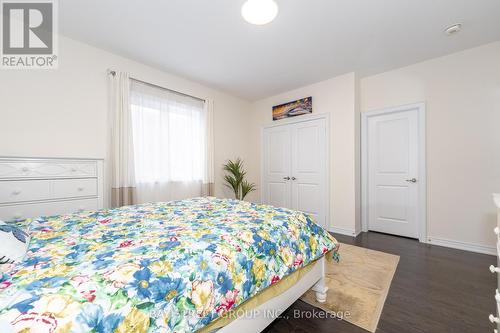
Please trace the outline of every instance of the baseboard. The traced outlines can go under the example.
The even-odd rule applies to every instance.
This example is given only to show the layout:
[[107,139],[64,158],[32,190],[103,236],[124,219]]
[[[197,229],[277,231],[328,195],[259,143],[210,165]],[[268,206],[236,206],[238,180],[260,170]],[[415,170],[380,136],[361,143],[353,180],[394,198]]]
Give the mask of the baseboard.
[[356,237],[359,233],[360,232],[356,233],[356,231],[352,229],[336,227],[330,227],[330,232],[336,233],[353,237]]
[[475,244],[445,239],[442,238],[428,237],[427,245],[428,244],[447,247],[462,250],[479,253],[493,255],[497,255],[496,247],[493,247]]

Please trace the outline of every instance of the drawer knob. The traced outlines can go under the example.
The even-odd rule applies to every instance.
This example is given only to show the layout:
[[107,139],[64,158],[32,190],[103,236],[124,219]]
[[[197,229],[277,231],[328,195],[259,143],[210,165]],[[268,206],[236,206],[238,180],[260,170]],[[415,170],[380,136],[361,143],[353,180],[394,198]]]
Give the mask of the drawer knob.
[[84,206],[80,206],[78,209],[79,212],[81,212],[85,210],[85,207]]
[[15,190],[11,193],[14,195],[19,195],[21,192],[21,190]]
[[84,190],[84,187],[79,187],[76,189],[80,192]]
[[22,215],[20,214],[16,214],[12,217],[15,218],[13,219],[17,221],[22,219]]
[[29,168],[28,167],[24,167],[21,169],[24,173],[25,172],[29,171]]
[[489,269],[492,273],[500,273],[500,268],[496,267],[492,265],[491,266],[490,264]]
[[499,323],[500,321],[498,317],[496,317],[492,314],[490,314],[489,317],[489,321],[492,323]]
[[78,170],[75,168],[71,168],[71,170],[70,168],[71,172],[75,172]]

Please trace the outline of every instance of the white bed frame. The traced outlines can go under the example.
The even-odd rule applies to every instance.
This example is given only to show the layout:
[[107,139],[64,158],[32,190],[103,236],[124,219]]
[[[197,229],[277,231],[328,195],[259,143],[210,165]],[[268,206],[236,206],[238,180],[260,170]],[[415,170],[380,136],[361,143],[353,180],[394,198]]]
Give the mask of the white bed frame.
[[251,333],[260,332],[279,316],[283,314],[285,310],[297,300],[308,290],[312,288],[316,294],[316,300],[321,303],[326,302],[328,288],[325,283],[325,258],[323,257],[312,264],[312,269],[308,272],[293,286],[281,294],[267,301],[256,308],[247,312],[224,327],[217,331],[217,333]]

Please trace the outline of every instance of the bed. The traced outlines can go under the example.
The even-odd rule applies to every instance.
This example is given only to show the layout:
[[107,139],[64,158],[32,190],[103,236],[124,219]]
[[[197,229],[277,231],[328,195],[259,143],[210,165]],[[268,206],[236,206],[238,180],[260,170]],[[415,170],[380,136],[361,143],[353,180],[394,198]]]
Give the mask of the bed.
[[[197,198],[186,200],[130,206],[112,209],[33,219],[28,228],[32,238],[26,258],[20,263],[5,268],[0,283],[0,332],[15,332],[32,329],[37,332],[191,332],[203,330],[208,324],[213,330],[232,331],[242,326],[240,318],[228,323],[226,315],[250,303],[279,285],[282,290],[256,304],[254,309],[289,305],[311,286],[315,288],[319,300],[324,300],[326,293],[323,278],[325,257],[336,256],[338,244],[334,238],[313,222],[307,214],[291,210],[233,200],[210,198]],[[263,318],[260,324],[250,325],[250,330],[261,330],[273,319]],[[292,286],[283,287],[284,282],[295,276]],[[213,325],[224,320],[224,328]]]

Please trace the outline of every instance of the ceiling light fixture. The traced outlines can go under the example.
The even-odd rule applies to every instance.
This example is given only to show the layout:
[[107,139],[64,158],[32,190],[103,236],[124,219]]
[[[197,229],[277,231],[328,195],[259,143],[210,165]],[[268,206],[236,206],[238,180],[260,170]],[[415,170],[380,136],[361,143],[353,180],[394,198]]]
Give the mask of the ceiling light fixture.
[[278,13],[278,6],[274,0],[248,0],[242,5],[241,13],[244,19],[251,24],[260,25],[268,24],[275,19]]
[[449,36],[453,35],[457,33],[461,30],[462,26],[463,25],[459,23],[450,26],[446,28],[444,32]]

